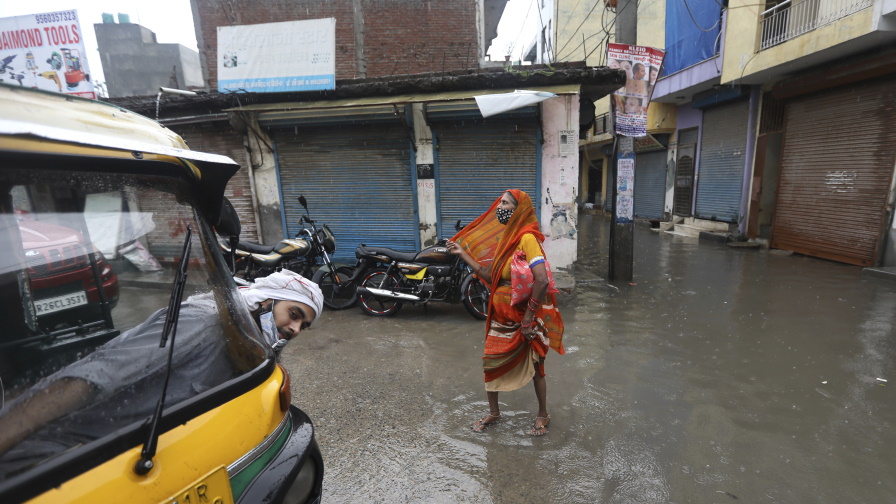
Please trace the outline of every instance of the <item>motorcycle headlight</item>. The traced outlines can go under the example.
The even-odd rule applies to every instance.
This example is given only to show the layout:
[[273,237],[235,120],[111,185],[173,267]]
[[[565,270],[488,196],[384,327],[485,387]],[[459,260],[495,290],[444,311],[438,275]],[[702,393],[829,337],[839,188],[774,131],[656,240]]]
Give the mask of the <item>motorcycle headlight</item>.
[[322,229],[319,230],[321,243],[322,243],[324,248],[327,253],[333,253],[336,248],[336,243],[335,238],[333,234],[327,225],[323,225]]

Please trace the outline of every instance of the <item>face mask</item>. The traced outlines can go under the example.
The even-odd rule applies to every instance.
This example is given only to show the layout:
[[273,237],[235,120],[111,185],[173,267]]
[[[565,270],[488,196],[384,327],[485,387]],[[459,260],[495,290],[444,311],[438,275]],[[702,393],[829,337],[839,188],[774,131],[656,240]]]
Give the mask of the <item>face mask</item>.
[[498,208],[496,211],[496,216],[498,221],[502,224],[506,225],[509,221],[512,215],[513,215],[514,209],[504,209]]
[[288,340],[281,338],[275,324],[272,311],[269,311],[260,315],[259,319],[263,336],[264,336],[266,342],[271,345],[275,352],[279,352],[286,344]]

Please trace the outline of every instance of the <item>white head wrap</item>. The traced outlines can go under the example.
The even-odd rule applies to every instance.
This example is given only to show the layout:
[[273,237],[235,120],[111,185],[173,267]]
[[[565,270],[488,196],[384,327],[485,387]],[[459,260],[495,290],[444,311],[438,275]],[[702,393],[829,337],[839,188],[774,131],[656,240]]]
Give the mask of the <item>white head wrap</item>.
[[279,300],[289,300],[303,303],[313,308],[315,313],[313,322],[319,318],[323,307],[323,295],[318,285],[296,273],[289,270],[283,270],[265,277],[256,279],[252,285],[239,289],[250,311],[258,308],[260,303],[268,299]]

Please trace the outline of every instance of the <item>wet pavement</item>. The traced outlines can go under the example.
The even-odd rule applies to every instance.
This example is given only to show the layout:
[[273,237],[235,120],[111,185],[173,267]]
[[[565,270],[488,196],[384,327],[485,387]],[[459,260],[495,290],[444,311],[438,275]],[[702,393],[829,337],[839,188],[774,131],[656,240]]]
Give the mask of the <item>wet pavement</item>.
[[484,323],[472,319],[460,305],[405,306],[395,317],[376,320],[357,310],[325,312],[318,326],[284,349],[283,362],[292,375],[294,401],[313,418],[326,465],[324,502],[631,503],[714,503],[755,502],[872,503],[891,502],[896,494],[896,330],[896,283],[862,275],[861,268],[797,255],[736,249],[691,238],[662,235],[636,225],[634,282],[606,283],[608,218],[582,214],[575,305],[564,307],[566,356],[550,354],[547,362],[550,433],[541,439],[526,436],[537,409],[532,386],[500,395],[505,420],[480,435],[470,431],[470,423],[487,411],[481,369]]

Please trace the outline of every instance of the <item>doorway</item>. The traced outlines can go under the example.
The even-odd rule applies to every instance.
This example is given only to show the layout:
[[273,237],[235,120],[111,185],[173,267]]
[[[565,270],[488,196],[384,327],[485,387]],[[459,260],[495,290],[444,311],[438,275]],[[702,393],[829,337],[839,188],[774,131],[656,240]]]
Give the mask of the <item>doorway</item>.
[[695,160],[698,136],[698,127],[679,131],[679,146],[675,172],[675,184],[673,200],[673,214],[677,216],[690,217],[692,213],[692,209],[695,168]]

